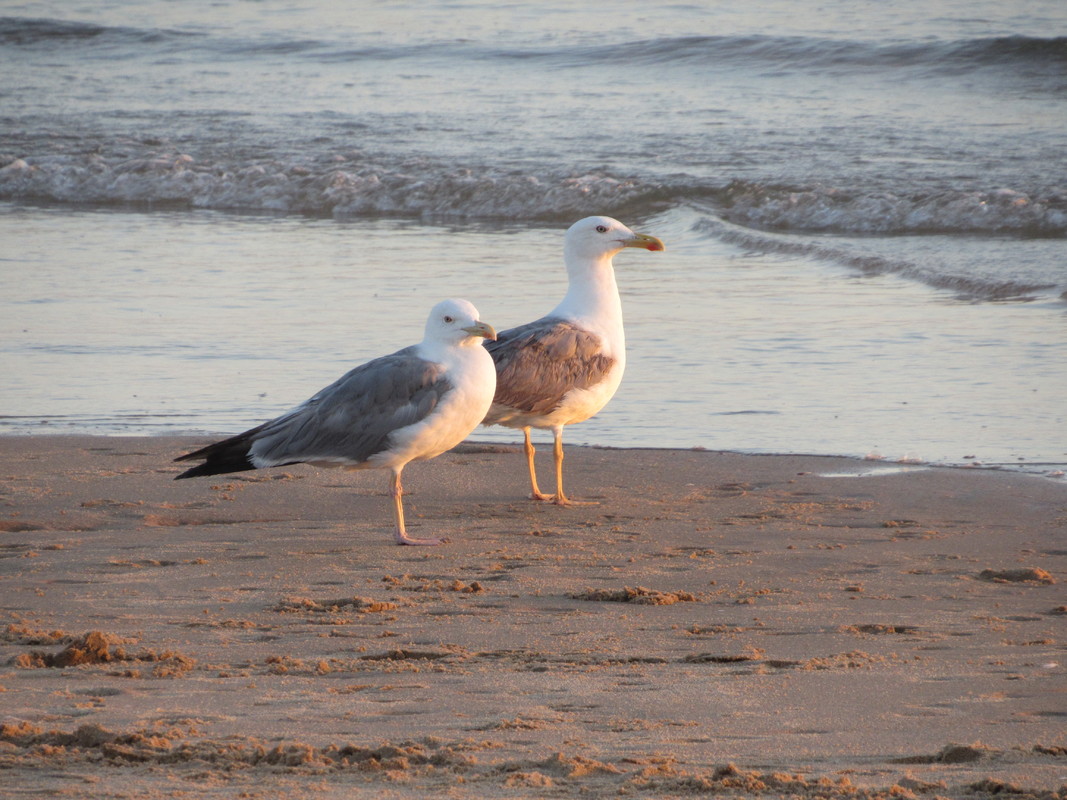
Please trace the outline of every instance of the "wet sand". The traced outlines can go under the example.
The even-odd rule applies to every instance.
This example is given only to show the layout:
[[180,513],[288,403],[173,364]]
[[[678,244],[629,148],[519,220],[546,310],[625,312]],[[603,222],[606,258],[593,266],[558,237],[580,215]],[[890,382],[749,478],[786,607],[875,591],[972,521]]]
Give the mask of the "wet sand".
[[404,473],[410,533],[451,537],[444,548],[401,548],[392,544],[387,475],[295,467],[177,482],[172,458],[207,439],[48,437],[0,437],[0,591],[4,621],[0,647],[0,797],[493,798],[522,797],[1067,797],[1067,714],[1064,641],[1067,563],[1067,483],[1011,473],[957,469],[870,472],[872,463],[839,458],[583,448],[567,450],[568,491],[599,504],[566,508],[527,502],[523,459],[515,447],[469,445]]

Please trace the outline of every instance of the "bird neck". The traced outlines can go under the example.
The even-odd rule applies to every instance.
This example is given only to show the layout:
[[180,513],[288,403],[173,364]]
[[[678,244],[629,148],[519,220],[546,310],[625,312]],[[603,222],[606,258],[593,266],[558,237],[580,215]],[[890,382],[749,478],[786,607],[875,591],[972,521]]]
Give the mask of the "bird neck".
[[607,255],[596,261],[579,263],[573,259],[567,258],[569,285],[566,295],[552,314],[570,319],[605,323],[620,321],[622,316],[620,300],[611,256]]
[[445,341],[427,336],[417,347],[417,353],[420,358],[437,363],[448,364],[459,363],[470,356],[466,355],[476,349],[481,349],[480,340],[473,336],[457,341]]

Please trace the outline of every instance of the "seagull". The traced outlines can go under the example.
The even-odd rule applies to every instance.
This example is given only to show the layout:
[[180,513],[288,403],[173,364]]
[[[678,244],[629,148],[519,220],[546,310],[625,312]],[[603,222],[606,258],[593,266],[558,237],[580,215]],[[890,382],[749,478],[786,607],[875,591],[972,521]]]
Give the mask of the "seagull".
[[476,307],[464,300],[451,299],[435,304],[427,321],[422,342],[358,366],[292,410],[259,426],[175,459],[204,461],[175,477],[181,479],[303,463],[349,469],[387,469],[392,473],[391,494],[394,503],[396,544],[404,545],[439,545],[448,539],[408,537],[404,524],[401,473],[408,462],[433,458],[459,444],[483,419],[491,403],[497,381],[492,359],[481,345],[482,339],[496,339],[495,329],[480,320]]
[[[570,283],[564,299],[547,315],[535,321],[501,332],[495,341],[483,343],[496,364],[497,386],[493,403],[482,424],[522,428],[533,500],[548,500],[559,505],[576,504],[564,494],[562,472],[562,436],[564,426],[584,421],[599,412],[610,400],[620,385],[625,365],[625,344],[621,304],[611,259],[624,248],[640,248],[652,251],[664,251],[663,241],[653,236],[636,233],[611,217],[595,216],[580,220],[570,227],[564,236],[564,259]],[[547,496],[538,489],[530,431],[533,427],[553,430],[556,479],[556,494]]]

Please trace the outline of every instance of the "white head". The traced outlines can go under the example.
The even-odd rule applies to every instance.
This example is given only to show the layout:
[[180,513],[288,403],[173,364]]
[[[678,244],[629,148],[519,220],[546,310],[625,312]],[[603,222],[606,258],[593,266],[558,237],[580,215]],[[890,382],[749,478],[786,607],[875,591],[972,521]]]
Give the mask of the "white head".
[[454,345],[477,344],[483,339],[496,339],[496,333],[492,326],[480,321],[477,309],[468,301],[461,299],[447,299],[436,304],[431,311],[425,326],[425,341]]
[[617,253],[626,247],[634,247],[653,251],[664,250],[663,242],[654,236],[636,233],[617,220],[603,216],[591,216],[574,223],[566,232],[564,242],[564,254],[568,265],[609,260]]

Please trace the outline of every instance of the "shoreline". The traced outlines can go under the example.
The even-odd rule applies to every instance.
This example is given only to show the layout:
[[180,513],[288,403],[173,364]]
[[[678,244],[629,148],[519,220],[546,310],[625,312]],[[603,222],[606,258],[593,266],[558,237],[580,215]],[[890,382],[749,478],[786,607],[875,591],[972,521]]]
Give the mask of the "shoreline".
[[[839,459],[870,465],[872,470],[878,469],[908,471],[927,469],[951,469],[1004,472],[1054,480],[1065,478],[1067,459],[1047,461],[1009,461],[993,462],[965,459],[955,462],[930,461],[906,456],[896,458],[879,455],[852,455],[845,453],[793,452],[783,451],[754,451],[712,448],[701,445],[681,446],[590,444],[565,444],[568,449],[584,450],[693,452],[715,455],[761,458],[819,458]],[[63,437],[101,439],[150,439],[186,441],[193,447],[233,436],[234,432],[188,433],[143,433],[38,431],[33,433],[0,431],[0,439],[11,438]],[[510,442],[475,437],[463,441],[453,452],[457,452],[465,448],[522,448],[521,438]],[[550,451],[551,441],[534,441],[538,454]]]
[[50,434],[0,437],[0,575],[3,597],[1,758],[12,780],[0,797],[19,797],[18,785],[73,795],[163,797],[193,788],[201,797],[231,797],[236,790],[276,797],[580,797],[592,793],[668,799],[704,793],[768,797],[1063,797],[1067,742],[1056,706],[1063,684],[1066,485],[1015,471],[924,466],[848,480],[823,475],[896,465],[842,457],[567,446],[568,490],[599,505],[562,508],[525,501],[525,465],[518,447],[475,441],[405,472],[407,519],[414,533],[450,536],[451,544],[434,549],[393,545],[386,476],[297,466],[176,483],[173,458],[211,437],[102,437]]

